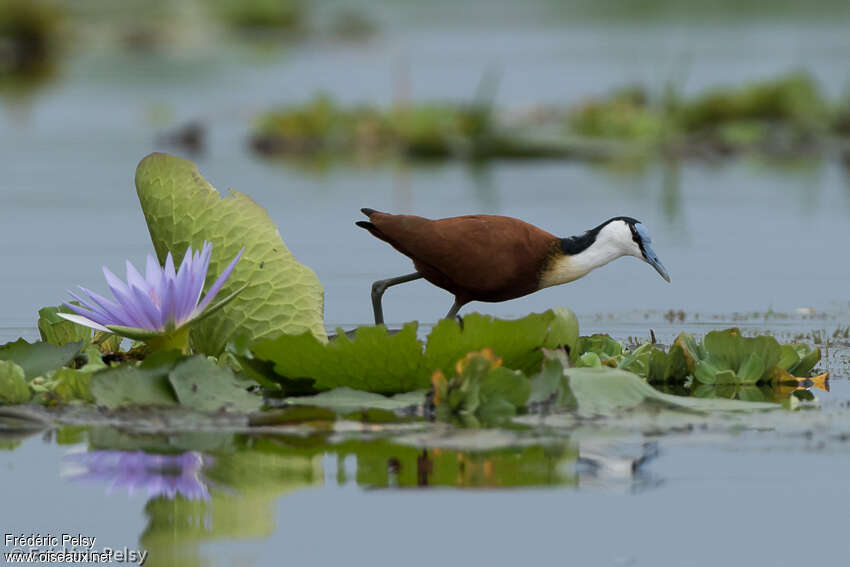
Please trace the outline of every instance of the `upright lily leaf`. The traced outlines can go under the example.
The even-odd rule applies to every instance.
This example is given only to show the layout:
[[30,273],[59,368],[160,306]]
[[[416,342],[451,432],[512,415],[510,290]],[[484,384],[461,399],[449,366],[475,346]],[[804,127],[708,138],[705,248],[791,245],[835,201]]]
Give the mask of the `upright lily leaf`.
[[455,319],[444,319],[437,324],[429,336],[425,351],[425,365],[428,370],[440,369],[449,377],[456,361],[464,357],[467,353],[489,347],[496,356],[501,358],[505,367],[530,372],[538,371],[542,360],[541,347],[554,348],[563,345],[574,349],[578,335],[578,322],[573,312],[564,308],[529,315],[519,320],[504,320],[474,313],[464,316],[462,327]]
[[188,246],[199,247],[205,240],[213,243],[213,253],[206,287],[244,246],[245,251],[239,263],[219,294],[224,298],[248,283],[247,288],[229,304],[193,328],[191,338],[194,349],[210,354],[218,354],[236,331],[254,340],[286,334],[312,333],[319,342],[326,342],[323,319],[323,290],[313,270],[296,261],[284,244],[276,227],[265,210],[244,194],[231,190],[229,198],[221,199],[218,191],[205,180],[192,162],[165,154],[154,153],[143,159],[136,170],[137,192],[159,261],[163,262],[169,251],[180,259]]
[[273,340],[261,341],[252,348],[257,359],[274,362],[275,373],[289,379],[309,378],[314,380],[316,388],[322,390],[340,387],[347,387],[385,394],[390,394],[426,388],[428,384],[428,376],[421,371],[422,355],[422,344],[416,337],[417,323],[408,323],[396,335],[389,335],[385,327],[358,327],[353,341],[341,331],[337,339],[327,344],[322,344],[313,336],[307,333],[299,335],[283,335]]
[[169,372],[168,379],[180,404],[199,411],[216,411],[224,409],[248,412],[259,409],[263,402],[262,397],[246,391],[246,382],[238,380],[230,369],[220,367],[205,357],[198,355],[179,363]]
[[26,381],[24,371],[21,367],[13,362],[4,360],[0,360],[0,403],[9,403],[14,404],[28,402],[31,396],[31,393]]
[[9,360],[14,362],[22,368],[28,381],[38,376],[44,376],[48,371],[60,368],[68,364],[81,352],[82,342],[67,343],[61,346],[57,346],[44,342],[29,343],[22,338],[16,341],[0,346],[0,360]]

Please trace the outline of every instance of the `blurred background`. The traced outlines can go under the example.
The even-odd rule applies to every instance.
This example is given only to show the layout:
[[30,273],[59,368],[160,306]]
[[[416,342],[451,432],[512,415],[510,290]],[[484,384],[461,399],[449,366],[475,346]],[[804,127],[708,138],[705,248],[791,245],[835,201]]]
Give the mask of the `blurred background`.
[[[295,257],[315,270],[325,287],[328,326],[371,323],[370,282],[410,272],[410,261],[353,225],[361,207],[439,217],[481,212],[516,216],[562,236],[580,233],[615,215],[631,215],[644,222],[673,281],[665,284],[649,266],[623,259],[577,282],[504,304],[472,304],[465,309],[513,316],[566,304],[586,318],[597,314],[643,318],[649,312],[844,314],[848,309],[850,214],[850,3],[836,0],[800,2],[631,0],[611,3],[541,0],[524,2],[269,0],[0,0],[0,326],[10,338],[34,330],[37,308],[65,300],[67,289],[79,284],[103,291],[101,264],[120,271],[125,257],[139,264],[152,249],[133,186],[135,164],[152,150],[191,158],[215,187],[246,192],[268,210]],[[448,294],[421,281],[392,289],[383,301],[388,322],[435,321],[452,305]]]

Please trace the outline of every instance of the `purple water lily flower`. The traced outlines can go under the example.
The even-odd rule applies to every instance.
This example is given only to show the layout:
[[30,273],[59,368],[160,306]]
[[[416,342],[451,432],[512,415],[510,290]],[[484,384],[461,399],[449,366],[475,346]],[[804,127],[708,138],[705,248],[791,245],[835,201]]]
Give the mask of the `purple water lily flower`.
[[201,296],[211,257],[212,247],[211,242],[204,242],[200,252],[188,247],[180,267],[176,271],[171,251],[167,255],[165,266],[161,267],[152,254],[148,254],[144,278],[130,262],[126,262],[126,284],[107,268],[103,267],[104,274],[116,301],[111,300],[81,286],[88,299],[69,291],[69,293],[80,305],[64,303],[77,314],[57,313],[63,318],[100,331],[111,332],[131,338],[143,340],[171,332],[212,313],[233,298],[242,288],[209,309],[210,304],[232,272],[245,249],[240,251],[209,289],[202,301]]
[[195,451],[191,451],[176,455],[151,454],[140,451],[132,452],[116,450],[98,450],[86,452],[68,454],[63,457],[63,476],[72,480],[107,482],[107,494],[126,489],[131,496],[139,492],[144,493],[150,498],[162,496],[172,500],[178,495],[190,500],[210,500],[210,495],[207,482],[202,473],[204,468],[211,463],[211,458]]

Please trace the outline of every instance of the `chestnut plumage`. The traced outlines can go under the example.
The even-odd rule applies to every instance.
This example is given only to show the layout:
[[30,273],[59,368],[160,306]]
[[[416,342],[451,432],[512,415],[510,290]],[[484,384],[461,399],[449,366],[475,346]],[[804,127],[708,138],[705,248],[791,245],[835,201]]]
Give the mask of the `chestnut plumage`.
[[669,277],[649,244],[649,235],[638,221],[629,217],[615,217],[577,237],[561,238],[521,220],[509,217],[490,215],[469,215],[434,220],[412,215],[395,215],[364,208],[362,212],[370,219],[355,223],[413,260],[416,271],[410,274],[375,282],[371,290],[376,324],[384,323],[380,297],[388,287],[421,278],[453,294],[456,300],[446,317],[453,317],[463,305],[472,301],[499,302],[521,297],[546,287],[572,281],[620,256],[631,255],[647,261],[669,282]]

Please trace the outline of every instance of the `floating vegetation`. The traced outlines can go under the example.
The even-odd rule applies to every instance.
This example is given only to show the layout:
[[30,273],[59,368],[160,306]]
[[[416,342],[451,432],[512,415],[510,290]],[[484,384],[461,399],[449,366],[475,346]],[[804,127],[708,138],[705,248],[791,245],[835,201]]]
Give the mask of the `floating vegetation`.
[[303,104],[287,106],[267,112],[258,117],[251,139],[252,149],[265,156],[379,159],[400,156],[417,159],[468,159],[551,158],[594,160],[644,159],[657,154],[711,157],[748,152],[787,155],[830,150],[829,138],[850,133],[848,104],[830,104],[809,74],[794,73],[733,88],[716,88],[687,99],[668,87],[660,96],[639,85],[618,89],[609,95],[583,101],[570,108],[556,108],[513,116],[479,100],[468,103],[422,103],[385,109],[367,105],[342,107],[323,94]]
[[304,6],[300,0],[213,0],[212,4],[215,15],[227,26],[242,32],[282,32],[290,34],[301,31],[304,24]]
[[[384,325],[359,327],[350,335],[341,331],[330,341],[323,328],[321,287],[314,273],[290,255],[264,209],[237,192],[225,200],[200,175],[194,163],[163,154],[151,154],[140,163],[135,176],[138,194],[159,261],[150,255],[145,278],[129,265],[127,284],[106,271],[116,302],[84,289],[88,299],[39,311],[40,342],[14,341],[0,347],[0,403],[91,406],[118,413],[139,408],[234,417],[242,427],[284,427],[358,421],[364,426],[401,425],[424,416],[471,426],[500,423],[530,412],[569,412],[579,417],[609,415],[651,406],[686,412],[747,411],[778,408],[778,404],[740,402],[775,399],[756,395],[754,386],[785,386],[786,401],[801,398],[800,388],[826,388],[827,373],[809,376],[821,357],[819,349],[802,344],[780,344],[772,336],[742,337],[737,329],[709,332],[701,342],[683,332],[667,351],[653,343],[635,344],[629,349],[606,335],[579,336],[578,318],[567,308],[558,308],[509,321],[477,314],[439,321],[423,341],[419,338],[415,321],[392,333]],[[688,379],[696,397],[688,398],[658,392],[649,383],[680,384]],[[206,303],[218,293],[227,297],[213,314]],[[116,334],[144,341],[124,350]],[[185,255],[179,270],[173,265],[173,250]],[[706,399],[715,395],[739,400]],[[267,403],[273,411],[257,413]]]
[[310,157],[325,156],[340,158],[351,156],[373,159],[402,156],[415,159],[442,159],[449,158],[472,159],[550,157],[571,155],[577,150],[567,141],[531,137],[521,130],[497,126],[490,103],[433,103],[399,106],[387,110],[371,106],[341,107],[326,95],[320,95],[303,105],[289,106],[260,115],[251,138],[251,147],[260,154],[270,156]]

